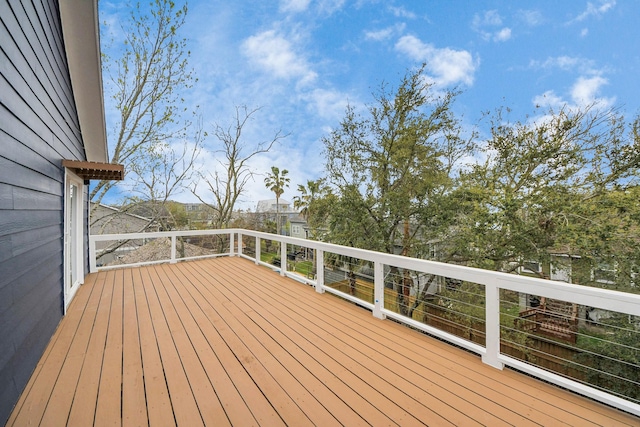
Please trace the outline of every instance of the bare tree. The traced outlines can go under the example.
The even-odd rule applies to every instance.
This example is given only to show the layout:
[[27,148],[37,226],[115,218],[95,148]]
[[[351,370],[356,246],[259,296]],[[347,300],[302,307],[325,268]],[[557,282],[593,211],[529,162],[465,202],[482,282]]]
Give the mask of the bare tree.
[[217,124],[213,133],[221,147],[213,153],[219,155],[217,162],[221,166],[221,170],[210,171],[206,173],[199,172],[200,177],[213,197],[213,203],[209,202],[199,194],[197,183],[193,185],[191,191],[199,200],[214,211],[213,228],[225,228],[231,219],[236,203],[244,192],[246,185],[255,175],[249,166],[250,160],[257,155],[268,152],[280,140],[288,136],[279,129],[272,138],[258,143],[252,146],[243,139],[243,131],[248,123],[261,108],[249,109],[245,106],[237,107],[234,123],[226,128]]
[[[106,81],[106,91],[113,101],[119,116],[109,137],[111,147],[110,162],[124,164],[126,175],[147,163],[157,162],[159,153],[166,155],[166,147],[172,141],[186,139],[192,123],[181,119],[181,114],[185,112],[183,92],[191,87],[195,79],[187,64],[189,54],[185,40],[178,37],[178,32],[185,22],[187,6],[178,7],[173,0],[154,0],[148,5],[133,7],[128,23],[122,26],[127,38],[122,45],[118,45],[117,59],[104,54],[105,75],[109,77]],[[112,181],[101,181],[91,190],[90,199],[99,204],[116,183]],[[177,159],[187,155],[178,153],[173,156]]]
[[198,132],[193,143],[187,142],[182,142],[172,146],[167,143],[154,145],[151,150],[140,155],[142,159],[138,162],[134,162],[131,166],[131,172],[135,175],[130,193],[134,195],[130,200],[145,205],[148,212],[146,216],[159,224],[162,229],[167,230],[175,227],[176,221],[172,212],[167,205],[171,198],[187,188],[196,172],[195,163],[201,150],[202,142],[202,132]]
[[[158,229],[162,231],[174,229],[180,225],[182,218],[177,218],[179,211],[170,200],[174,196],[185,189],[195,172],[195,162],[201,149],[202,141],[202,133],[198,132],[194,143],[181,142],[178,147],[171,146],[167,143],[154,145],[152,152],[139,153],[143,161],[133,162],[131,166],[130,173],[134,175],[130,182],[129,194],[120,209],[113,212],[110,219],[100,215],[92,220],[101,222],[105,227],[112,220],[117,220],[126,214],[134,214],[142,218],[146,218],[147,222],[139,227],[135,232],[141,232],[151,229]],[[107,247],[100,251],[100,257],[114,252],[131,241],[129,240],[114,241]],[[180,239],[181,256],[184,256],[184,242]]]

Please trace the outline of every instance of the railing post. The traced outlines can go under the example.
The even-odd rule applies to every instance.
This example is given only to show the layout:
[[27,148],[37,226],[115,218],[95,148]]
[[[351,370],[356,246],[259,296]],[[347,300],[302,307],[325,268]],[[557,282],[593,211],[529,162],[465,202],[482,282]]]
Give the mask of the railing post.
[[96,258],[97,254],[96,247],[96,242],[90,235],[89,240],[89,273],[93,273],[97,272],[97,262]]
[[316,264],[316,292],[321,293],[325,293],[324,284],[324,251],[320,249],[316,249],[316,254],[315,258]]
[[230,246],[229,251],[230,249],[229,256],[232,257],[234,256],[235,235],[233,232],[229,232],[230,242]]
[[281,277],[286,275],[287,265],[287,246],[286,242],[280,241],[280,249],[281,255],[280,253],[281,263],[280,273]]
[[255,264],[258,265],[261,259],[261,241],[259,236],[256,236],[255,239]]
[[171,236],[171,256],[170,263],[173,264],[177,263],[176,256],[176,236],[177,235],[173,234]]
[[373,316],[379,319],[384,319],[387,317],[381,312],[384,307],[384,265],[380,262],[375,261],[374,266],[374,305]]
[[486,315],[485,313],[486,351],[482,358],[483,363],[487,364],[501,370],[503,369],[504,365],[498,358],[500,354],[500,308],[499,289],[496,283],[485,285],[485,292],[486,298],[485,305]]
[[242,253],[243,236],[241,232],[239,232],[238,235],[238,245],[237,250],[238,256],[242,256],[243,251]]

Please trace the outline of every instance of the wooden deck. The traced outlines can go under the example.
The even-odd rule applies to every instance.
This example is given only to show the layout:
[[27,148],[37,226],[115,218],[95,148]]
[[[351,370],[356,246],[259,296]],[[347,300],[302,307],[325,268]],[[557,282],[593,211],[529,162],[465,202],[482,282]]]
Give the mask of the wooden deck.
[[8,426],[171,425],[299,426],[418,425],[518,425],[565,425],[588,426],[640,425],[639,419],[510,370],[500,371],[483,364],[479,357],[389,321],[376,320],[369,312],[328,294],[317,294],[315,290],[241,258],[220,258],[210,260],[109,271],[88,276],[52,339],[9,420]]

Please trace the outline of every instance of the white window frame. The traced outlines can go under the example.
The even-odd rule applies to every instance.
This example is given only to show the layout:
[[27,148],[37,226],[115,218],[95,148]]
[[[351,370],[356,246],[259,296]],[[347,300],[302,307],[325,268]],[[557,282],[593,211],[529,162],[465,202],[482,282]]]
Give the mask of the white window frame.
[[[604,265],[606,264],[598,261],[598,265],[591,270],[592,281],[597,283],[604,284],[614,284],[616,283],[615,279],[617,271],[617,263],[615,262],[611,265]],[[609,280],[605,278],[598,277],[598,272],[600,271],[605,272],[613,275],[614,280]]]
[[[520,268],[520,273],[523,273],[538,274],[542,272],[542,263],[541,263],[537,261],[532,261],[531,260],[523,262],[523,264]],[[532,270],[528,268],[527,264],[537,264],[538,268],[536,271]]]

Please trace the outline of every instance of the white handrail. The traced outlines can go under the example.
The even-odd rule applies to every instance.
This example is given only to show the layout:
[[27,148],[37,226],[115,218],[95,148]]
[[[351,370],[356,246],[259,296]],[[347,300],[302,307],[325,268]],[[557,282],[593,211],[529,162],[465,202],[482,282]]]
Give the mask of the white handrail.
[[[372,310],[374,316],[381,319],[388,317],[449,341],[481,355],[483,362],[500,369],[507,365],[574,391],[640,416],[640,405],[502,354],[500,350],[500,311],[499,290],[503,289],[555,299],[586,306],[640,317],[640,295],[523,276],[389,254],[321,242],[241,229],[225,229],[97,235],[89,236],[90,272],[99,271],[95,257],[100,255],[96,248],[97,242],[158,238],[171,238],[171,259],[135,264],[136,266],[161,262],[176,262],[176,237],[215,235],[229,235],[229,253],[209,255],[214,256],[240,256],[252,260],[257,264],[267,266],[285,275],[315,286],[317,293],[327,291],[357,303]],[[485,285],[486,296],[485,305],[486,343],[484,347],[384,308],[384,265]],[[374,266],[374,304],[359,300],[355,297],[324,285],[324,258],[325,251],[372,262]],[[317,275],[315,280],[304,279],[287,271],[287,248],[289,244],[314,249]],[[260,260],[260,239],[266,239],[280,242],[280,269]],[[255,237],[255,253],[253,258],[242,252],[242,236]],[[209,257],[208,255],[179,259],[185,260]],[[238,235],[237,250],[234,244]]]

